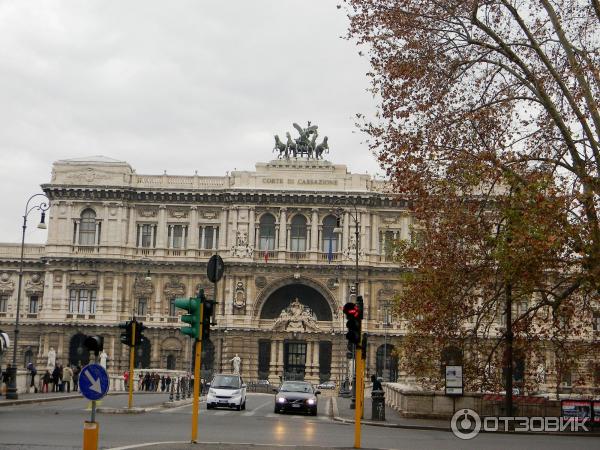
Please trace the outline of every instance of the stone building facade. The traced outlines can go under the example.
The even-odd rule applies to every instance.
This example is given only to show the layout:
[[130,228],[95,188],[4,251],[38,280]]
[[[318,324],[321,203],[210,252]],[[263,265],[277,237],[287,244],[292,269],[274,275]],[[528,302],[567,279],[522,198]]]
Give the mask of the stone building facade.
[[[365,302],[365,329],[370,335],[366,369],[396,379],[398,366],[391,351],[403,332],[397,321],[389,320],[389,302],[399,289],[401,269],[392,259],[389,244],[395,239],[410,239],[411,220],[406,203],[385,191],[385,184],[366,175],[349,173],[346,167],[326,161],[302,158],[282,159],[256,164],[256,171],[234,171],[224,176],[138,175],[128,163],[103,157],[55,161],[50,182],[41,186],[51,202],[46,245],[26,245],[17,360],[21,369],[30,361],[44,367],[51,347],[56,351],[58,363],[84,364],[89,358],[83,347],[84,335],[104,335],[109,369],[120,373],[128,367],[128,347],[121,344],[119,324],[135,316],[146,325],[147,343],[136,350],[137,368],[187,370],[192,364],[191,341],[180,333],[181,321],[173,299],[192,296],[201,288],[218,302],[209,344],[204,345],[203,368],[205,376],[217,371],[231,371],[231,358],[240,355],[242,375],[248,380],[290,378],[302,378],[310,381],[341,380],[349,373],[342,307],[353,296],[356,277]],[[12,334],[15,322],[20,244],[1,244],[0,249],[0,328]],[[217,252],[227,265],[223,279],[215,287],[206,277],[206,261]],[[12,353],[3,355],[3,366],[12,359]]]

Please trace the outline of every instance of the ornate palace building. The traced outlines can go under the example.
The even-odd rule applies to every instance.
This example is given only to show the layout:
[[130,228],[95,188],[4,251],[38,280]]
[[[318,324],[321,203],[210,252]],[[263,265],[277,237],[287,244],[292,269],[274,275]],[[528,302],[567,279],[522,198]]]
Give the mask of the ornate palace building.
[[[291,156],[256,165],[256,171],[234,171],[225,176],[138,175],[128,163],[103,157],[55,161],[50,182],[41,187],[50,200],[47,244],[26,246],[17,355],[20,369],[32,362],[44,367],[51,348],[55,350],[58,363],[84,364],[90,359],[83,347],[84,335],[104,335],[109,371],[122,372],[128,368],[128,347],[121,344],[119,324],[135,316],[147,326],[145,344],[137,348],[137,368],[189,370],[192,355],[190,339],[178,332],[182,324],[173,299],[194,296],[200,288],[218,301],[210,341],[203,346],[204,377],[215,371],[230,371],[232,357],[240,355],[242,375],[248,380],[290,378],[302,378],[313,382],[346,377],[348,369],[345,322],[340,308],[353,297],[356,276],[365,302],[365,328],[369,335],[367,370],[397,378],[397,363],[392,356],[393,345],[403,330],[388,318],[389,302],[398,290],[401,270],[386,251],[392,239],[409,239],[411,218],[404,202],[386,193],[384,183],[362,174],[350,174],[346,167],[323,160]],[[0,249],[0,327],[12,336],[16,315],[20,244],[1,244]],[[207,260],[216,252],[225,260],[225,274],[216,287],[206,279]],[[4,356],[3,366],[12,359],[12,350]]]

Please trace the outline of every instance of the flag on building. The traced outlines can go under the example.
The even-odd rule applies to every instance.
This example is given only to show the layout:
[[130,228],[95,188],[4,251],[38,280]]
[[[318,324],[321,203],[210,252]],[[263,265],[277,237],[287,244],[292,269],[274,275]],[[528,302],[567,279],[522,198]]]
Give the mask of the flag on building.
[[268,250],[265,250],[264,253],[264,257],[265,263],[268,263],[269,254]]

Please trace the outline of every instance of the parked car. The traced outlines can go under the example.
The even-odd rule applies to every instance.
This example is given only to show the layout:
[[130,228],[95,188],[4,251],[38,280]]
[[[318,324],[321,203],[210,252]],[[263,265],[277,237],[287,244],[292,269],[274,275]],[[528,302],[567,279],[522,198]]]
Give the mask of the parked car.
[[211,409],[217,407],[225,407],[238,409],[238,411],[246,408],[246,387],[240,375],[232,374],[217,374],[211,381],[207,396],[207,409]]
[[317,384],[317,389],[327,390],[330,389],[335,389],[336,387],[336,385],[334,381],[330,380],[328,381],[327,381],[318,385]]
[[313,416],[317,416],[318,401],[316,396],[320,393],[319,389],[315,391],[310,383],[299,381],[285,381],[279,389],[273,389],[276,393],[275,397],[274,412],[279,413],[288,411],[297,412],[305,412]]

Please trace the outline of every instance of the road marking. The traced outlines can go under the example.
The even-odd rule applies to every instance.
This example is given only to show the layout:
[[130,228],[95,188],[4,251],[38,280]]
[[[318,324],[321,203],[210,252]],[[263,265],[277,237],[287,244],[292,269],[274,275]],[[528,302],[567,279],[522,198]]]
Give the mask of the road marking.
[[270,400],[262,404],[248,412],[243,413],[242,416],[253,416],[256,412],[273,403],[272,400]]
[[213,414],[217,416],[222,416],[231,414],[231,411],[217,411]]

